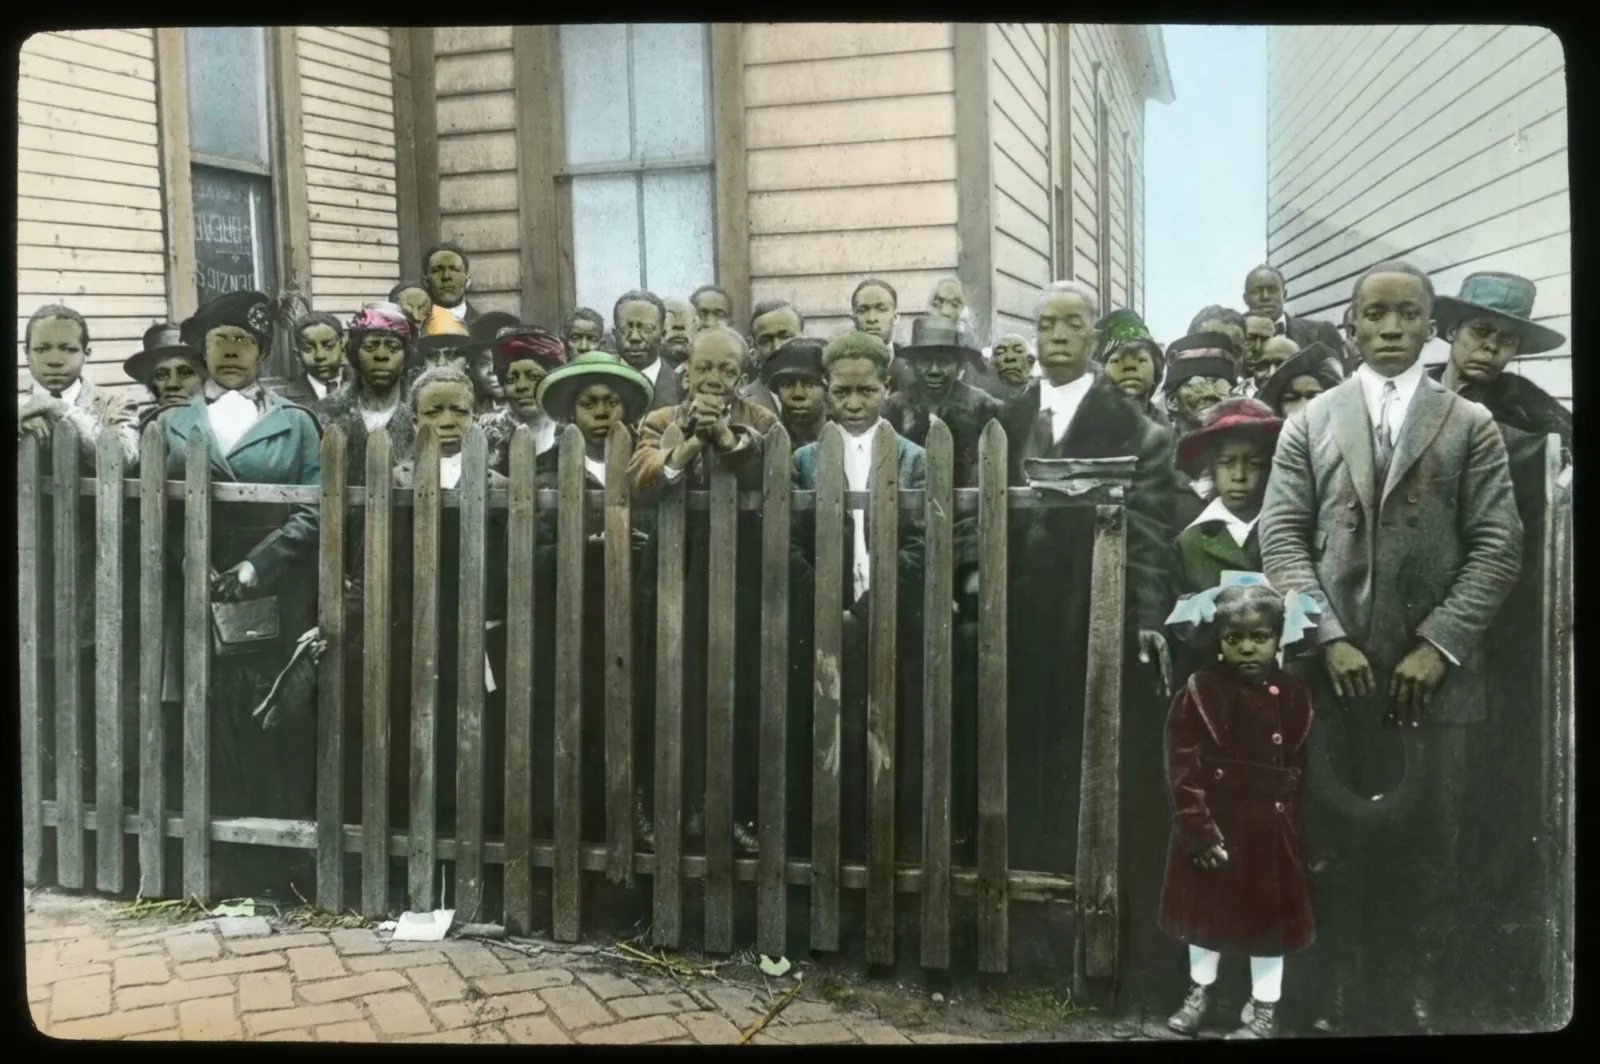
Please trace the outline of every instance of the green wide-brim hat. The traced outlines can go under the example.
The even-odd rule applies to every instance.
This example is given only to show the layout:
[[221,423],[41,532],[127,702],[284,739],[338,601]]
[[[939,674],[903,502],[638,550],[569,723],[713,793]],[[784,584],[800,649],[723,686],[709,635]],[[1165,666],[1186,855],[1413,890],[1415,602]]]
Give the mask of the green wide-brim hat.
[[191,346],[184,344],[169,344],[152,348],[143,349],[127,359],[123,364],[124,373],[130,378],[148,386],[156,367],[162,362],[172,358],[184,358],[204,373],[205,365],[203,353]]
[[1434,318],[1440,335],[1469,320],[1487,317],[1512,328],[1519,334],[1518,355],[1552,351],[1566,341],[1565,335],[1531,320],[1536,291],[1535,282],[1513,274],[1498,272],[1479,272],[1464,278],[1458,297],[1437,296],[1434,303]]
[[653,388],[648,379],[614,354],[597,350],[582,354],[547,375],[541,383],[537,395],[540,407],[552,418],[565,419],[577,394],[584,388],[594,384],[605,384],[615,389],[622,400],[625,419],[630,423],[638,420],[645,412],[653,399]]

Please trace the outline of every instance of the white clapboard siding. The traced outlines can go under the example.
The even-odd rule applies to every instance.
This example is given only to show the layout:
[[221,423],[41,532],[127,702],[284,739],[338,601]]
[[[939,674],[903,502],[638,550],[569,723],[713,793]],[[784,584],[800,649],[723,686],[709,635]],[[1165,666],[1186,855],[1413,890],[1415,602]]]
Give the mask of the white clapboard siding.
[[[348,315],[364,304],[385,299],[404,271],[398,253],[393,97],[387,29],[370,27],[302,27],[296,33],[301,101],[306,131],[306,184],[311,223],[311,295],[315,310]],[[386,158],[377,156],[387,146]]]
[[[1285,274],[1292,312],[1328,321],[1341,320],[1354,278],[1377,261],[1399,257],[1429,272],[1439,294],[1453,294],[1472,271],[1497,270],[1524,275],[1539,284],[1534,316],[1570,336],[1557,352],[1517,359],[1511,366],[1570,404],[1571,227],[1565,58],[1558,36],[1538,27],[1433,25],[1269,28],[1268,256]],[[1442,338],[1430,344],[1424,360],[1442,362],[1449,350]]]
[[[1073,272],[1076,278],[1097,288],[1106,309],[1125,306],[1143,312],[1143,205],[1142,186],[1145,94],[1143,84],[1145,62],[1134,38],[1137,27],[1073,22],[1070,27],[1068,58],[1071,89],[1070,123],[1073,195],[1068,209],[1072,216]],[[1107,159],[1101,160],[1096,116],[1094,71],[1097,64],[1106,72],[1103,83],[1109,122]],[[1111,276],[1100,277],[1102,231],[1109,232]],[[1104,179],[1110,191],[1111,216],[1101,226],[1099,188]],[[1134,243],[1130,257],[1127,236],[1130,210]],[[1134,174],[1134,189],[1127,188],[1129,170]]]
[[986,327],[989,337],[1032,328],[1031,316],[1038,291],[1050,281],[1052,247],[1051,112],[1050,67],[1044,45],[1057,30],[1053,27],[1008,23],[988,25],[992,206],[996,226],[991,242],[992,271],[992,316]]
[[498,310],[521,314],[521,282],[518,251],[520,245],[517,170],[516,114],[511,26],[438,27],[434,31],[436,111],[438,139],[440,238],[460,244],[471,255],[472,305],[481,312]]
[[752,300],[789,299],[806,315],[808,335],[827,338],[848,325],[850,291],[866,276],[877,275],[897,288],[902,316],[900,340],[908,333],[908,316],[924,312],[938,279],[955,274],[958,262],[953,37],[950,23],[745,24],[744,29],[744,84]]
[[22,342],[27,319],[40,306],[61,302],[83,313],[91,332],[89,378],[99,384],[135,390],[122,373],[121,362],[138,349],[145,329],[169,316],[157,126],[153,31],[145,29],[41,32],[23,42],[19,60],[17,128],[16,296],[18,383],[28,384]]

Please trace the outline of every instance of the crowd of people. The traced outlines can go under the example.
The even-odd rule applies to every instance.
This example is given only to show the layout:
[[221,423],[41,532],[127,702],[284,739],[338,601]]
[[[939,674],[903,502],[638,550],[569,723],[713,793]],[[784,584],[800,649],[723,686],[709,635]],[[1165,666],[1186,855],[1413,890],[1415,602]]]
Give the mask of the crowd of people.
[[[1236,1035],[1275,1036],[1286,954],[1325,943],[1314,1029],[1338,1032],[1356,1006],[1415,1030],[1433,1030],[1464,854],[1484,844],[1466,783],[1479,748],[1497,745],[1487,634],[1529,582],[1525,529],[1542,519],[1544,434],[1570,442],[1571,413],[1507,365],[1517,355],[1555,349],[1565,338],[1533,320],[1534,284],[1508,273],[1473,274],[1454,298],[1436,294],[1428,274],[1404,262],[1380,262],[1354,280],[1343,326],[1289,316],[1284,275],[1263,265],[1245,277],[1242,311],[1211,305],[1164,348],[1133,310],[1102,307],[1095,289],[1069,279],[1045,286],[1035,303],[1034,334],[977,339],[959,280],[946,279],[897,345],[898,293],[883,279],[863,279],[849,299],[853,328],[825,341],[805,335],[804,315],[789,301],[762,302],[737,321],[729,293],[709,284],[683,300],[630,290],[605,315],[579,307],[553,330],[471,306],[469,253],[445,243],[426,251],[421,274],[347,320],[312,311],[281,322],[280,302],[250,291],[217,297],[179,325],[154,325],[125,370],[149,392],[137,405],[112,400],[82,375],[92,342],[85,318],[62,304],[39,308],[25,329],[32,389],[18,398],[18,430],[48,443],[57,421],[74,423],[88,463],[103,433],[117,433],[132,470],[143,426],[160,423],[170,478],[183,478],[189,447],[207,446],[214,479],[270,484],[319,484],[321,432],[343,430],[347,485],[367,482],[372,435],[385,429],[394,484],[414,484],[420,429],[438,439],[441,486],[458,485],[470,426],[483,426],[494,483],[512,476],[515,429],[531,429],[539,486],[556,486],[562,426],[581,430],[588,487],[605,485],[607,443],[618,424],[631,430],[634,510],[635,839],[652,847],[654,706],[655,502],[674,490],[707,488],[714,464],[759,489],[767,432],[781,422],[794,445],[792,486],[817,487],[824,425],[841,428],[847,490],[869,491],[874,450],[892,429],[901,488],[924,487],[926,439],[934,416],[951,430],[956,487],[977,487],[979,436],[995,420],[1009,439],[1009,483],[1026,486],[1030,459],[1129,457],[1122,809],[1132,948],[1123,982],[1145,1001],[1181,1002],[1167,1026],[1192,1035],[1215,1010],[1220,955],[1251,957],[1251,990]],[[294,669],[315,622],[316,506],[216,503],[212,524],[213,669],[214,814],[309,817],[313,804],[314,701]],[[1074,871],[1094,515],[1070,507],[1016,512],[1010,521],[1008,796],[1011,867]],[[867,660],[872,584],[869,514],[850,511],[841,548],[842,855],[863,860],[868,842],[866,692],[871,669],[897,670],[896,827],[898,858],[916,860],[921,840],[920,591],[896,596],[897,662]],[[735,534],[734,844],[755,852],[761,515],[742,511]],[[812,511],[794,513],[789,695],[791,847],[808,848],[816,542]],[[958,858],[971,862],[976,838],[977,558],[971,527],[957,527],[953,827]],[[685,540],[685,793],[690,838],[705,835],[709,515],[692,510]],[[585,516],[583,636],[583,836],[604,841],[605,525]],[[459,668],[459,510],[445,509],[440,550],[438,791],[445,832],[454,817],[453,702],[473,669]],[[486,735],[503,734],[505,579],[490,574],[486,610]],[[410,662],[393,654],[390,824],[406,823]],[[364,550],[346,548],[347,689],[362,690]],[[408,649],[411,618],[410,528],[398,521],[392,549],[391,638]],[[261,385],[261,366],[279,326],[292,338],[302,373],[279,391]],[[921,588],[921,520],[905,513],[898,528],[901,587]],[[557,514],[541,511],[534,579],[555,586]],[[164,701],[180,702],[181,626],[166,625]],[[223,863],[245,891],[284,867],[244,853]],[[535,659],[567,644],[541,591]],[[182,536],[169,540],[168,617],[180,615]],[[551,669],[537,669],[535,711],[549,731]],[[491,512],[489,559],[505,558],[504,511]],[[1426,369],[1421,350],[1437,334],[1451,343],[1448,361]],[[1189,989],[1170,979],[1179,955],[1160,932],[1187,945]],[[80,628],[81,666],[93,676],[93,631]],[[536,798],[535,827],[548,833],[553,811]],[[346,743],[357,780],[362,743]]]

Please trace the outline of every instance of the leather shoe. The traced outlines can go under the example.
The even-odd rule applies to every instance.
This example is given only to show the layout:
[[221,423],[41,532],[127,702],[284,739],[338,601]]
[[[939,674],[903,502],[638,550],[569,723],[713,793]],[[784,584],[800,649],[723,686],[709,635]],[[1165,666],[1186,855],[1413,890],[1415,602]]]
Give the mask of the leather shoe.
[[1313,1029],[1320,1034],[1327,1035],[1339,1034],[1343,1031],[1345,1023],[1345,987],[1341,984],[1335,984],[1328,991],[1318,1015],[1312,1025]]
[[1210,991],[1208,987],[1192,983],[1187,996],[1181,1008],[1168,1019],[1167,1025],[1170,1030],[1183,1035],[1192,1036],[1197,1033],[1211,1006]]
[[1248,1040],[1269,1039],[1277,1036],[1278,1026],[1275,1017],[1275,1003],[1262,1002],[1252,999],[1246,1007],[1250,1018],[1238,1029],[1226,1036],[1230,1040]]

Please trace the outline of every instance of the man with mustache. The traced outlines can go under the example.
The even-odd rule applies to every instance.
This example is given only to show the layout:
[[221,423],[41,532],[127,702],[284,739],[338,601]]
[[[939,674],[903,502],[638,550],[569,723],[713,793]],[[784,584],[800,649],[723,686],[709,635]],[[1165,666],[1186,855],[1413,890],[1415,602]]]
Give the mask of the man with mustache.
[[947,318],[930,314],[915,319],[910,343],[901,348],[899,357],[911,368],[914,382],[909,389],[892,394],[884,404],[883,417],[902,437],[924,448],[932,417],[937,415],[950,428],[954,454],[954,482],[956,487],[976,487],[979,439],[984,427],[1002,412],[999,401],[959,379],[963,368],[976,362],[981,366],[981,355],[972,336]]
[[464,248],[452,242],[441,242],[430,247],[423,256],[423,275],[435,308],[443,308],[459,322],[469,327],[478,319],[478,312],[467,300],[467,293],[471,290],[470,259]]
[[648,291],[634,290],[626,293],[617,300],[613,310],[613,332],[617,345],[617,354],[630,366],[643,375],[652,386],[653,396],[648,412],[676,406],[682,397],[677,375],[662,357],[663,326],[666,319],[666,306],[660,298]]
[[693,306],[685,300],[670,298],[663,301],[665,309],[665,332],[662,347],[662,355],[673,369],[677,370],[687,359],[698,324],[697,314]]

